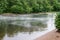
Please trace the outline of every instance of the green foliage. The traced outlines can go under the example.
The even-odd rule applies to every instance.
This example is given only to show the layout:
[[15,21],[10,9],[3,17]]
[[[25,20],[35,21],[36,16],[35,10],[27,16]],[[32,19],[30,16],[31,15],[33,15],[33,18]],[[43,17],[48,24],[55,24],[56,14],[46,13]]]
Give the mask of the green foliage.
[[57,13],[56,19],[55,20],[56,28],[59,29],[60,29],[60,13]]
[[11,0],[0,0],[0,13],[4,13],[8,12],[15,13],[30,13],[34,12],[32,13],[41,12],[45,12],[56,11],[60,11],[60,1],[58,0],[13,0],[15,1]]
[[7,3],[8,5],[7,0],[0,0],[0,13],[6,12],[5,11],[7,8]]
[[17,13],[23,13],[24,12],[24,8],[22,6],[14,5],[13,5],[10,10],[12,11],[10,12]]

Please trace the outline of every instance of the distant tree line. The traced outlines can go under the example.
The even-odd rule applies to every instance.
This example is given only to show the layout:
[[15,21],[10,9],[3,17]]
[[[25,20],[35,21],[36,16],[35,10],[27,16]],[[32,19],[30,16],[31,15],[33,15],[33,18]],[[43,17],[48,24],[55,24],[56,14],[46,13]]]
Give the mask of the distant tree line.
[[22,13],[20,14],[25,13],[32,13],[45,12],[58,11],[60,11],[60,0],[0,0],[0,13]]

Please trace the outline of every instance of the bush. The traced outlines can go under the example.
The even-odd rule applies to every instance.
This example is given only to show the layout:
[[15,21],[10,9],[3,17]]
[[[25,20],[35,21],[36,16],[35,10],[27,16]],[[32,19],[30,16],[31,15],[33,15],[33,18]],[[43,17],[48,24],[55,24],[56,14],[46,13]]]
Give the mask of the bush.
[[32,13],[43,12],[47,12],[56,11],[60,11],[60,1],[58,0],[13,0],[15,1],[11,0],[0,0],[0,13],[6,13],[6,12],[10,13],[8,12],[13,13],[31,13],[34,12]]
[[55,20],[55,24],[57,29],[60,30],[60,13],[57,13],[56,19]]
[[60,11],[60,3],[58,3],[54,5],[54,10],[56,11]]
[[14,5],[13,6],[12,5],[10,9],[12,13],[23,13],[24,12],[24,8],[22,6]]
[[7,3],[8,5],[7,0],[0,0],[0,13],[7,12],[5,11],[7,8]]

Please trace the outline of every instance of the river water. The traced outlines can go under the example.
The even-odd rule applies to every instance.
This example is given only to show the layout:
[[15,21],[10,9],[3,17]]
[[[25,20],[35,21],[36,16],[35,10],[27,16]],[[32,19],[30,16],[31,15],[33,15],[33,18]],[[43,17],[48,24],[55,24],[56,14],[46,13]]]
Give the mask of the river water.
[[35,40],[36,38],[41,36],[45,34],[50,31],[54,30],[55,28],[54,21],[55,23],[54,18],[55,20],[55,14],[54,14],[48,13],[50,14],[28,14],[24,15],[10,16],[4,16],[0,15],[0,40]]

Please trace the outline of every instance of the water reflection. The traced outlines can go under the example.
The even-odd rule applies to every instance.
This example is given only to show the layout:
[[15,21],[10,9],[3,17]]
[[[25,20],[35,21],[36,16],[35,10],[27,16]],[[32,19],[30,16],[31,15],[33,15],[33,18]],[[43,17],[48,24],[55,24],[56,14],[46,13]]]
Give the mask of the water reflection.
[[[0,40],[2,40],[5,37],[5,35],[7,35],[7,37],[15,37],[15,35],[22,35],[22,34],[18,34],[18,33],[24,33],[23,36],[24,34],[27,34],[28,31],[28,34],[32,34],[33,32],[37,32],[38,33],[38,30],[40,32],[44,30],[47,28],[47,15],[44,15],[44,17],[43,16],[35,15],[30,17],[26,17],[25,19],[23,15],[23,19],[21,19],[22,17],[21,18],[19,18],[19,20],[15,18],[16,20],[10,20],[13,19],[14,17],[11,17],[9,21],[9,18],[8,17],[5,17],[5,19],[4,20],[2,20],[3,18],[0,19]],[[22,38],[19,38],[22,39]],[[37,16],[35,17],[35,16]],[[20,37],[22,37],[20,36]],[[20,16],[19,17],[20,17]],[[29,19],[28,19],[29,18]],[[44,18],[45,18],[45,19]],[[42,20],[41,20],[42,19]],[[4,39],[5,40],[5,39]],[[9,39],[8,39],[9,40]],[[28,39],[27,40],[28,40]]]

